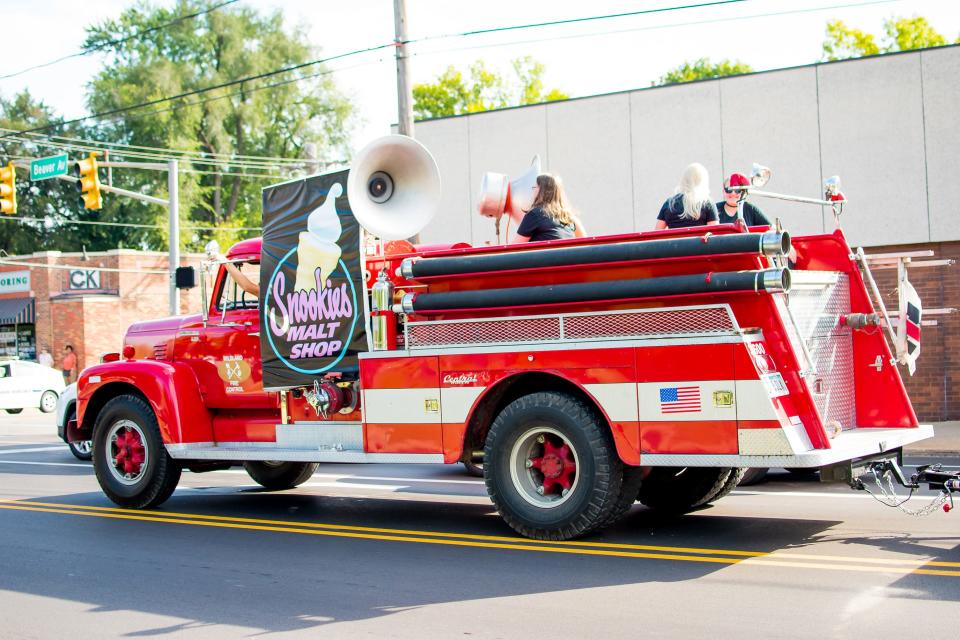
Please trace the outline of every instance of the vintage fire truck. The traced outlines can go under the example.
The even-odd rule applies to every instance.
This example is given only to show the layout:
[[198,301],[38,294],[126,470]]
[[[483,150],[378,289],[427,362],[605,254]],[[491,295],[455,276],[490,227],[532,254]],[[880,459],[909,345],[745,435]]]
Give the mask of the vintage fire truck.
[[[406,242],[433,216],[440,177],[429,153],[411,139],[391,135],[362,151],[348,173],[286,183],[264,193],[264,237],[236,243],[214,267],[211,293],[201,314],[136,323],[124,335],[122,351],[80,375],[76,421],[67,429],[70,440],[92,439],[96,474],[106,496],[125,508],[151,508],[170,498],[184,468],[198,473],[242,464],[256,482],[269,489],[289,489],[306,481],[321,463],[481,463],[490,498],[508,525],[527,537],[555,540],[574,538],[610,525],[637,503],[679,514],[719,500],[734,488],[746,467],[824,468],[824,475],[856,484],[866,471],[898,470],[902,445],[932,436],[932,427],[918,423],[897,367],[911,355],[895,348],[862,254],[852,251],[842,232],[793,238],[778,228],[749,229],[739,224],[497,246],[419,246]],[[522,216],[519,183],[488,173],[480,206],[489,215]],[[934,483],[947,493],[957,488],[955,478],[929,470]],[[906,320],[920,326],[916,301]]]

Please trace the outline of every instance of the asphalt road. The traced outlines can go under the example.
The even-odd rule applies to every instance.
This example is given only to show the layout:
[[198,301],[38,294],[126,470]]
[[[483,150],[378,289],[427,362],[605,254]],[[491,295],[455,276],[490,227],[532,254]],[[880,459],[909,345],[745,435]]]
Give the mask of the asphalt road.
[[[466,476],[457,465],[327,465],[297,491],[262,492],[241,469],[204,474],[185,473],[176,494],[156,512],[120,511],[101,494],[89,463],[77,462],[56,438],[52,415],[0,416],[0,638],[192,638],[309,637],[338,638],[702,638],[706,637],[847,638],[877,634],[911,637],[952,635],[960,598],[960,510],[917,518],[881,505],[865,494],[774,471],[766,484],[738,491],[709,508],[682,517],[662,518],[638,504],[618,526],[575,543],[540,543],[517,537],[494,513],[481,481]],[[904,505],[915,509],[930,500],[928,493]],[[944,459],[957,469],[960,460]]]

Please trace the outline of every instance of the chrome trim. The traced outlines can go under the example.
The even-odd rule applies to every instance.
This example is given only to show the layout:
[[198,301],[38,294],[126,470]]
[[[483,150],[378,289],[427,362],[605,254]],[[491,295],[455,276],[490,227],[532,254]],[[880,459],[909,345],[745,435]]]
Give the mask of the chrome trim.
[[767,293],[786,293],[790,291],[792,281],[791,278],[791,273],[789,269],[767,269],[761,273],[763,288]]
[[180,460],[192,460],[261,461],[266,460],[308,462],[343,463],[420,463],[433,464],[444,463],[444,454],[420,454],[368,453],[360,451],[349,451],[293,449],[276,447],[276,443],[240,443],[207,443],[167,444],[166,449],[172,458]]
[[413,267],[415,260],[411,258],[406,258],[402,261],[397,273],[402,277],[406,279],[410,280],[414,279],[413,272]]
[[413,314],[414,312],[413,301],[416,294],[406,293],[402,296],[401,303],[402,312],[408,314]]
[[787,232],[766,232],[761,235],[760,242],[760,252],[767,256],[784,255],[789,254],[792,246],[791,235]]
[[832,449],[820,449],[789,455],[710,455],[688,454],[654,454],[640,452],[640,464],[644,466],[756,467],[788,467],[813,468],[892,450],[910,443],[932,437],[934,433],[932,425],[927,424],[914,428],[901,429],[862,428],[847,430],[831,441]]

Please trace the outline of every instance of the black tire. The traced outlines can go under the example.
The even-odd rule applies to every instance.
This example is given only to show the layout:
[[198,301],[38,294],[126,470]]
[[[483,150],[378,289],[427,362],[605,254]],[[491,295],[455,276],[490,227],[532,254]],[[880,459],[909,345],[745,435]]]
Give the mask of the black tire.
[[16,408],[14,409],[7,409],[5,410],[8,414],[12,414],[14,415],[19,414],[24,410],[21,408]]
[[318,463],[269,461],[257,462],[245,462],[243,466],[252,479],[263,487],[269,490],[280,490],[291,489],[309,480],[318,467]]
[[643,469],[639,467],[635,467],[627,465],[623,465],[623,478],[621,486],[621,490],[614,508],[604,523],[601,524],[596,528],[601,529],[611,526],[624,518],[637,500],[639,491],[643,480]]
[[[548,391],[535,393],[518,398],[506,406],[494,420],[485,443],[484,467],[485,481],[489,496],[507,524],[523,536],[543,540],[566,540],[581,536],[605,524],[618,504],[623,480],[623,467],[606,426],[593,409],[577,398],[561,392]],[[549,476],[525,465],[535,460],[544,465],[549,458],[552,469]],[[570,484],[565,495],[557,485],[559,477]],[[549,491],[537,494],[536,486]]]
[[718,489],[714,494],[709,496],[697,505],[698,506],[705,504],[711,504],[723,498],[735,489],[739,484],[743,476],[747,470],[746,468],[733,468],[722,485]]
[[[134,395],[120,395],[108,401],[97,416],[94,428],[92,452],[95,472],[101,488],[110,499],[121,507],[139,509],[154,507],[166,501],[172,494],[180,479],[181,467],[166,451],[153,410],[142,398]],[[142,457],[141,464],[135,462]],[[143,451],[140,455],[138,445]]]
[[483,464],[474,462],[471,460],[463,460],[462,463],[468,475],[480,478],[484,477]]
[[768,468],[748,468],[739,483],[740,486],[749,486],[761,483],[766,479]]
[[694,467],[655,467],[645,478],[639,492],[638,498],[641,503],[653,509],[675,514],[685,513],[697,507],[705,504],[722,490],[731,473],[731,468]]
[[50,413],[56,410],[57,401],[58,397],[57,393],[51,390],[47,390],[41,395],[38,407],[42,413]]

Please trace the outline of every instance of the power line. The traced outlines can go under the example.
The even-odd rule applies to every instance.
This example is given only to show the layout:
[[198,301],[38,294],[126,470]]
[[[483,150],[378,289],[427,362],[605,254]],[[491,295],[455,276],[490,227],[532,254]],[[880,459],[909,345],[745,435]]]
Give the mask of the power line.
[[[168,225],[162,224],[128,223],[122,223],[102,221],[90,221],[65,219],[59,220],[52,220],[48,218],[41,218],[21,216],[1,216],[0,220],[41,223],[45,226],[55,226],[64,224],[119,227],[153,229],[169,229]],[[190,230],[213,231],[262,231],[262,227],[226,227],[214,226],[180,225],[181,229]]]
[[[92,119],[101,119],[108,116],[204,93],[218,89],[239,85],[249,82],[289,72],[335,60],[363,53],[394,47],[395,43],[391,43],[355,50],[329,57],[305,62],[274,70],[240,78],[203,88],[196,89],[178,94],[148,101],[125,107],[121,107],[48,125],[16,131],[21,134],[41,132],[49,129],[77,123]],[[7,138],[14,134],[0,135],[0,140]]]
[[106,48],[115,46],[179,23],[211,12],[228,5],[233,4],[240,0],[225,0],[224,2],[194,13],[181,16],[161,25],[151,27],[129,36],[106,42],[54,60],[29,67],[16,72],[0,76],[0,80],[6,79],[21,75],[30,71],[50,66],[66,60],[91,54]]
[[7,265],[22,266],[36,268],[70,270],[89,270],[93,269],[106,272],[144,274],[169,276],[171,272],[164,270],[153,270],[123,269],[97,266],[95,265],[54,265],[38,263],[24,262],[0,258],[0,264]]

